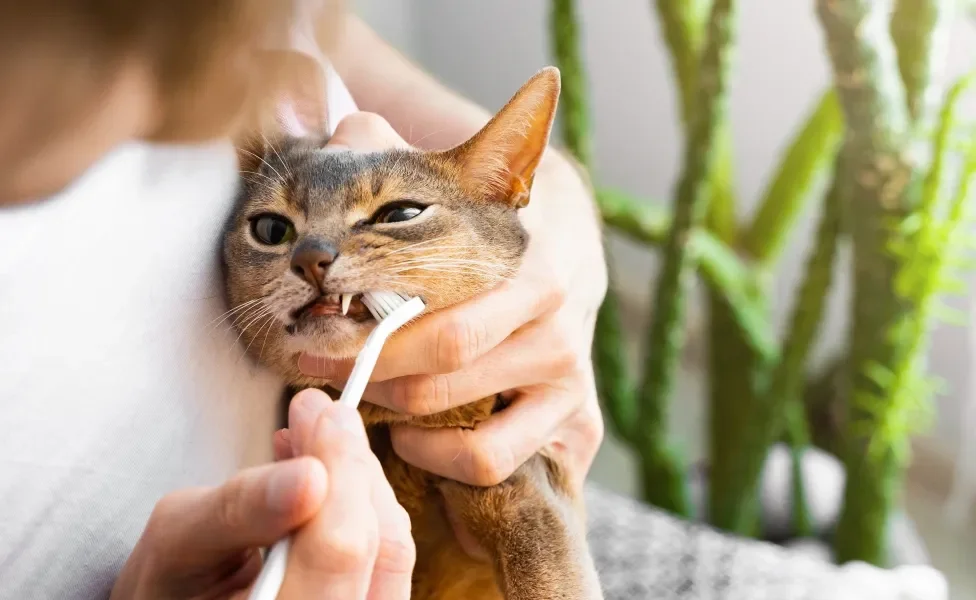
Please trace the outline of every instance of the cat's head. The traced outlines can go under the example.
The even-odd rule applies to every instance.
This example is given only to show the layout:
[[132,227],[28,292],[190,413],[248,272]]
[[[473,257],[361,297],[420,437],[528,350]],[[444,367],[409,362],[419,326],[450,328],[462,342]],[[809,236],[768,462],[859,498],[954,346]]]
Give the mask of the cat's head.
[[[463,144],[446,151],[399,149],[367,154],[323,148],[324,138],[285,124],[276,134],[240,147],[242,189],[236,210],[227,227],[223,252],[231,318],[252,354],[297,382],[303,379],[297,371],[297,356],[303,352],[335,359],[355,356],[375,323],[359,296],[366,290],[388,290],[422,298],[431,312],[451,306],[487,290],[515,274],[528,241],[516,211],[527,204],[534,173],[547,146],[559,92],[559,71],[550,67],[533,76],[480,132]],[[353,295],[347,314],[342,314],[342,294]]]

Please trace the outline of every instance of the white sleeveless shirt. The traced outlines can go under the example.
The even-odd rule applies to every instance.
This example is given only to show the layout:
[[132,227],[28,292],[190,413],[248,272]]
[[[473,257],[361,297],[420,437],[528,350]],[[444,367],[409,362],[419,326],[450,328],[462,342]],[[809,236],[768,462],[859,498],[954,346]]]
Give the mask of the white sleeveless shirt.
[[[220,484],[242,468],[269,461],[283,383],[248,360],[225,319],[219,264],[220,233],[235,196],[235,156],[229,144],[180,148],[131,143],[114,151],[62,194],[40,203],[0,211],[0,600],[85,600],[108,597],[116,576],[141,533],[154,504],[168,492],[189,486]],[[330,124],[356,108],[336,76],[328,84]]]

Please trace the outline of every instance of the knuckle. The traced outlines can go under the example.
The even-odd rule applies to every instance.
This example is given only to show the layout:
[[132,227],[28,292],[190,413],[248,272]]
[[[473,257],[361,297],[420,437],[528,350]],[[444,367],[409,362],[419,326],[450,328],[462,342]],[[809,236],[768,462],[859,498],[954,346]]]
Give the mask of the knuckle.
[[248,517],[246,509],[246,500],[243,486],[237,481],[233,480],[224,486],[217,505],[216,516],[217,523],[224,531],[233,531],[248,525]]
[[413,538],[409,535],[390,535],[383,540],[375,564],[375,569],[391,573],[401,573],[406,574],[412,572],[416,561],[416,549]]
[[185,508],[184,499],[186,495],[182,492],[174,492],[161,498],[154,507],[147,522],[143,535],[153,545],[159,542],[163,537],[174,517],[178,516]]
[[347,127],[353,127],[363,131],[368,134],[373,134],[386,133],[390,128],[388,122],[381,116],[372,112],[361,111],[350,114],[343,119]]
[[516,468],[514,456],[510,449],[492,444],[482,443],[470,447],[470,460],[468,466],[468,478],[474,485],[483,486],[496,486],[506,480]]
[[404,385],[401,407],[406,414],[416,417],[421,417],[444,411],[450,406],[451,392],[451,383],[448,378],[440,375],[418,375]]
[[539,299],[539,312],[550,312],[558,309],[566,303],[568,291],[556,281],[549,281],[542,287]]
[[352,523],[348,521],[329,528],[323,528],[320,534],[319,545],[321,552],[314,553],[322,568],[331,572],[342,573],[358,572],[366,568],[378,552],[380,542],[377,527],[363,527],[362,523]]
[[562,348],[554,352],[553,361],[553,368],[557,377],[564,377],[574,373],[578,366],[579,359],[575,351],[570,348]]
[[566,324],[559,319],[553,318],[547,320],[547,325],[544,334],[546,351],[544,355],[549,367],[549,376],[556,378],[565,378],[573,375],[580,369],[581,357],[576,345],[568,332]]
[[441,329],[436,346],[436,361],[446,373],[460,370],[471,364],[481,353],[483,348],[487,346],[489,335],[487,327],[484,321],[459,318],[450,321]]
[[596,448],[600,446],[604,438],[605,432],[605,425],[602,416],[598,411],[586,414],[586,418],[582,419],[580,426],[580,434],[583,444],[589,447]]

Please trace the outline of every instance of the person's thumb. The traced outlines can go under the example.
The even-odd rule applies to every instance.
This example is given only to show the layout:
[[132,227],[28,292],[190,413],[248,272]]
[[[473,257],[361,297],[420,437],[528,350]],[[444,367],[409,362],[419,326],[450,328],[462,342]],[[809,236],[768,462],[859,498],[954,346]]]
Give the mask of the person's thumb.
[[327,475],[323,463],[312,457],[300,457],[246,470],[219,487],[184,490],[168,496],[157,504],[146,531],[147,535],[155,535],[155,547],[169,549],[176,562],[200,567],[211,561],[218,561],[230,554],[257,547],[269,546],[315,516],[322,505],[327,491]]

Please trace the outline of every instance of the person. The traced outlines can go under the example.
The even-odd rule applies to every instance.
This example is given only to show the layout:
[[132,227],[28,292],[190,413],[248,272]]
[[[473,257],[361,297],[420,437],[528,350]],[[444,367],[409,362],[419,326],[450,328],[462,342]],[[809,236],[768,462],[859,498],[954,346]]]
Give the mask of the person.
[[[281,598],[407,599],[414,552],[407,523],[365,442],[361,420],[317,390],[305,390],[291,400],[288,429],[275,432],[279,381],[243,358],[222,306],[216,245],[234,193],[236,159],[227,138],[250,123],[271,90],[309,75],[307,59],[326,47],[333,69],[328,71],[326,123],[337,124],[332,142],[363,151],[403,144],[442,148],[468,137],[489,114],[447,90],[395,53],[361,22],[321,1],[215,0],[146,0],[135,2],[36,0],[0,4],[0,296],[0,599],[69,599],[243,598],[260,565],[259,549],[293,531],[293,548]],[[502,389],[515,391],[517,403],[478,432],[397,430],[395,450],[412,463],[469,483],[493,484],[541,446],[562,454],[576,484],[581,485],[603,433],[588,354],[595,313],[606,287],[605,268],[589,190],[566,158],[550,151],[535,181],[533,202],[522,215],[533,239],[525,266],[512,283],[451,311],[428,317],[387,347],[367,399],[407,412],[437,411]],[[867,598],[944,600],[945,580],[934,570],[903,567],[891,572],[855,564],[839,568],[766,544],[742,541],[662,514],[588,484],[588,537],[607,600],[692,597],[814,599]],[[303,360],[304,369],[341,376],[349,365]]]
[[[243,598],[261,563],[259,550],[290,532],[296,536],[281,598],[303,598],[311,591],[337,598],[407,598],[414,551],[405,519],[366,444],[360,419],[313,389],[292,399],[287,430],[274,435],[281,382],[246,359],[226,324],[216,244],[234,195],[235,165],[229,137],[252,122],[270,91],[307,78],[309,61],[282,58],[327,56],[328,123],[336,124],[332,142],[363,151],[408,143],[425,148],[444,148],[465,140],[486,122],[490,113],[447,90],[395,52],[361,21],[314,0],[287,5],[256,0],[153,0],[123,4],[40,0],[0,5],[0,162],[0,366],[0,598]],[[595,316],[607,285],[600,235],[589,189],[570,161],[551,150],[537,173],[531,205],[521,215],[532,238],[523,268],[514,280],[464,305],[427,317],[388,343],[365,398],[409,414],[438,411],[500,392],[512,392],[516,402],[476,431],[396,429],[394,448],[408,463],[476,486],[498,483],[542,446],[561,456],[580,487],[603,435],[589,355]],[[318,375],[340,377],[351,365],[327,364],[305,357],[299,366]]]

